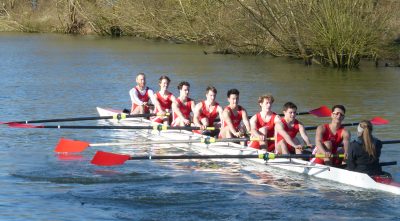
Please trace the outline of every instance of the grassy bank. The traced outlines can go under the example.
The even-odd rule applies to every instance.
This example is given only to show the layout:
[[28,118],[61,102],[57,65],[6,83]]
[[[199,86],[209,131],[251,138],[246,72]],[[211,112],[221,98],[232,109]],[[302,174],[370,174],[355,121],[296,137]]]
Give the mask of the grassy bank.
[[333,67],[346,68],[358,67],[360,59],[367,58],[377,61],[390,59],[399,61],[399,47],[400,27],[399,2],[387,0],[283,0],[208,0],[196,1],[184,0],[149,0],[145,1],[133,0],[73,0],[51,1],[40,0],[30,1],[2,0],[0,7],[0,31],[53,32],[75,34],[120,35],[135,36],[154,39],[163,39],[179,43],[190,42],[211,46],[214,53],[269,54],[276,56],[287,56],[304,60],[306,64],[317,63]]

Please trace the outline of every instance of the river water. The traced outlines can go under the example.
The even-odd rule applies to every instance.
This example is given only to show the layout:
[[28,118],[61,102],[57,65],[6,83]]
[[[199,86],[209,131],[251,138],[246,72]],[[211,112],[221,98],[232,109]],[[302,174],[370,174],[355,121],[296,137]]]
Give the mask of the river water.
[[[257,171],[239,162],[213,161],[144,161],[130,162],[118,167],[98,167],[88,163],[97,148],[90,148],[74,159],[66,159],[54,154],[53,149],[61,137],[96,142],[110,142],[127,138],[111,131],[90,130],[14,129],[2,125],[0,129],[0,220],[281,220],[373,220],[377,219],[394,220],[400,217],[400,201],[398,196],[382,192],[360,190],[356,188],[266,167],[264,171]],[[378,116],[386,118],[391,124],[375,127],[375,134],[383,140],[399,139],[400,115],[400,68],[375,68],[371,63],[364,63],[359,70],[344,71],[316,66],[306,67],[301,62],[280,58],[205,54],[202,47],[194,45],[181,45],[128,38],[114,39],[107,38],[38,34],[0,33],[0,121],[45,119],[96,115],[96,106],[122,108],[130,106],[129,90],[135,83],[135,73],[146,72],[149,86],[157,89],[158,76],[166,74],[172,79],[171,91],[177,94],[176,85],[181,80],[189,81],[192,86],[191,96],[197,100],[203,99],[206,85],[214,85],[219,90],[218,99],[221,104],[226,105],[225,92],[232,87],[241,90],[241,103],[251,115],[258,111],[257,96],[269,92],[275,96],[274,111],[279,112],[285,101],[294,101],[300,111],[306,111],[324,105],[330,106],[341,103],[347,107],[346,122],[356,122]],[[399,160],[400,152],[399,145],[384,145],[381,161]],[[310,116],[300,116],[305,125],[314,125],[330,121]],[[399,165],[384,168],[400,181]],[[161,149],[165,155],[169,151],[184,155],[183,149]],[[130,135],[133,140],[145,139],[133,130]],[[94,125],[101,122],[82,122],[69,124]],[[117,153],[121,147],[112,149],[102,147]],[[349,128],[354,136],[356,128]],[[133,148],[146,150],[147,146]]]

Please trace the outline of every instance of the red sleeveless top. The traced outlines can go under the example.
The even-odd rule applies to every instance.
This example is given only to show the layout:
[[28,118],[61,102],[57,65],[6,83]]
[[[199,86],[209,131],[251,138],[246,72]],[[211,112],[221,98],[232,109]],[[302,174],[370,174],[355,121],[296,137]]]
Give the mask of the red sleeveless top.
[[[146,91],[144,95],[143,96],[137,88],[137,87],[136,85],[135,89],[137,93],[138,99],[143,102],[148,102],[150,98],[148,94],[148,89],[150,88],[146,87],[145,91]],[[134,110],[138,105],[134,103],[133,102],[131,109],[132,110]]]
[[[243,109],[239,104],[238,107],[237,115],[235,116],[232,110],[229,106],[228,106],[224,108],[230,112],[230,118],[234,128],[237,129],[238,129],[242,120],[242,115]],[[226,122],[223,122],[223,127],[225,127],[227,126]]]
[[[157,92],[156,94],[156,98],[159,102],[162,109],[164,112],[167,109],[171,110],[172,102],[171,98],[172,94],[171,92],[167,97],[167,98],[163,99],[165,98],[159,93],[161,92]],[[158,111],[160,110],[156,110],[156,114]]]
[[257,130],[261,128],[262,127],[266,127],[268,132],[267,133],[267,137],[274,137],[274,133],[275,131],[274,129],[275,123],[274,121],[277,114],[273,112],[273,113],[269,121],[268,122],[264,122],[260,112],[255,116],[257,116],[256,127]]
[[199,118],[200,118],[200,120],[204,118],[207,118],[209,122],[209,126],[214,126],[214,122],[216,118],[218,115],[217,109],[219,105],[216,101],[214,109],[210,112],[207,109],[205,103],[205,101],[202,101],[202,107]]
[[[190,117],[190,113],[192,112],[191,103],[192,100],[189,98],[187,98],[186,106],[178,97],[176,100],[178,104],[178,107],[180,111],[184,117],[184,118],[189,119]],[[173,119],[175,120],[179,116],[175,113],[174,112]]]
[[[296,118],[293,125],[290,129],[287,123],[283,117],[281,120],[283,124],[284,128],[284,130],[288,133],[291,138],[295,138],[297,134],[299,131],[299,123],[297,119]],[[278,142],[284,139],[278,132],[277,137],[277,142]]]
[[[325,131],[324,131],[322,139],[322,142],[329,141],[332,143],[332,147],[333,147],[335,151],[341,144],[343,142],[342,133],[344,129],[344,128],[342,125],[336,132],[336,134],[333,134],[329,127],[329,124],[324,124]],[[334,152],[333,150],[332,152]]]

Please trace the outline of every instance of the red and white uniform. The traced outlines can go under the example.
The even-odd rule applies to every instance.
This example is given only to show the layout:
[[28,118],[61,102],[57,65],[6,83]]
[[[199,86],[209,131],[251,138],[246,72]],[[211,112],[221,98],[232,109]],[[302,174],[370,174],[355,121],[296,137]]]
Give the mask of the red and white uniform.
[[[192,111],[192,101],[189,97],[188,99],[187,97],[186,104],[183,103],[180,98],[178,98],[176,99],[177,105],[184,118],[190,120],[190,115]],[[172,126],[177,126],[176,123],[176,119],[179,118],[177,114],[174,111],[173,118]]]
[[[273,112],[268,122],[265,122],[262,117],[260,112],[256,114],[257,118],[256,124],[256,128],[254,129],[258,130],[263,127],[266,127],[267,131],[267,134],[265,135],[267,138],[274,137],[275,129],[275,118],[277,115],[277,114]],[[270,152],[274,152],[275,148],[275,142],[273,141],[266,141],[267,143],[267,151]],[[253,148],[260,149],[260,145],[259,141],[252,141],[247,145]]]
[[[172,98],[172,93],[168,93],[170,94],[165,98],[159,93],[161,92],[157,92],[156,94],[156,98],[158,101],[161,107],[162,111],[163,111],[166,112],[166,110],[169,110],[170,112],[172,105],[172,101],[171,96]],[[163,116],[156,116],[151,119],[153,122],[162,123],[163,123],[165,117]],[[161,112],[161,110],[158,110],[158,108],[155,108],[154,113],[156,114],[160,112]]]
[[219,114],[217,110],[219,105],[219,103],[215,102],[214,109],[209,111],[206,107],[205,101],[202,101],[202,108],[199,117],[200,122],[203,118],[207,118],[209,123],[208,127],[212,127],[214,126],[214,122],[218,115]]
[[[237,115],[234,115],[234,114],[232,110],[228,105],[226,108],[225,106],[225,110],[228,110],[230,113],[230,119],[232,123],[234,128],[237,130],[239,129],[240,124],[242,120],[242,116],[243,108],[240,106],[238,106]],[[223,122],[223,127],[224,127],[228,126],[226,122]]]
[[[294,120],[294,122],[293,126],[289,128],[289,127],[285,119],[283,118],[282,117],[281,121],[284,127],[284,129],[293,140],[299,132],[299,123],[297,119]],[[288,151],[292,153],[296,152],[295,151],[294,147],[289,144],[287,144]],[[277,143],[281,141],[282,140],[284,140],[283,136],[278,133],[277,136]]]
[[[334,135],[330,129],[329,124],[324,124],[325,131],[324,131],[322,139],[322,142],[330,141],[332,145],[332,149],[331,152],[332,154],[336,154],[339,146],[342,144],[343,140],[342,133],[344,129],[344,128],[342,125],[336,132]],[[314,158],[310,161],[319,164],[325,164],[323,158]],[[331,160],[334,165],[339,165],[337,164],[341,163],[341,160],[335,158]],[[317,147],[315,147],[313,151],[313,153],[314,155],[317,151]]]
[[[132,102],[131,111],[133,111],[140,105],[144,102],[148,102],[150,99],[149,91],[150,92],[152,92],[152,90],[147,87],[143,90],[141,91],[136,87],[135,87],[131,89],[130,94]],[[147,106],[144,107],[145,111],[145,112],[149,112],[149,107]]]

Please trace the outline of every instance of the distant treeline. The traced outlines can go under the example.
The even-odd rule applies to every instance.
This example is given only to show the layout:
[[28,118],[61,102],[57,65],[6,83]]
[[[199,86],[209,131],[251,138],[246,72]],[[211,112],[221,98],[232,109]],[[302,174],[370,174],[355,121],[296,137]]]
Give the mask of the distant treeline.
[[358,67],[361,58],[368,58],[377,62],[382,59],[400,60],[400,2],[393,0],[55,0],[0,0],[0,31],[45,32],[54,32],[76,34],[91,34],[121,36],[134,36],[155,39],[163,39],[180,43],[189,42],[212,46],[214,53],[265,54],[276,56],[287,56],[304,60],[306,64],[318,63],[332,67],[349,68]]

